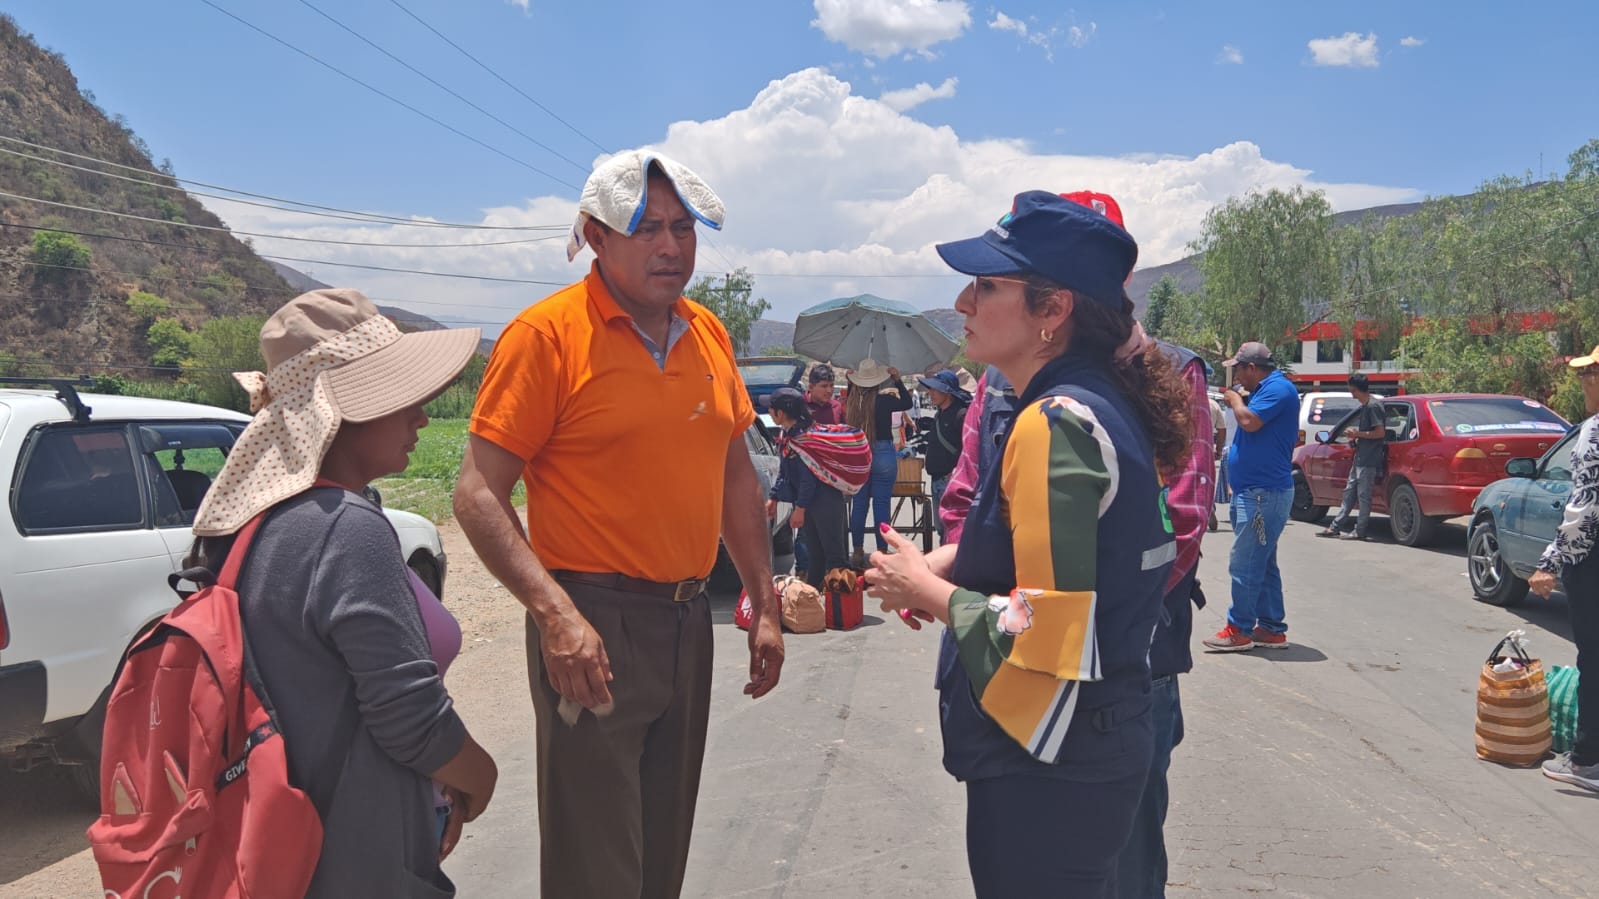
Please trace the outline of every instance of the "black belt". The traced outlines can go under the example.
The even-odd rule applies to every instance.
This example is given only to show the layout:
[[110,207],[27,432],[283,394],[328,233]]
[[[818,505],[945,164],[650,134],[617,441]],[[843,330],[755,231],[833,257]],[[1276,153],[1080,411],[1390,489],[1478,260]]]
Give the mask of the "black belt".
[[675,602],[689,602],[704,593],[707,582],[704,578],[670,582],[659,582],[632,577],[617,573],[584,572],[565,570],[551,570],[551,575],[559,581],[568,581],[621,591],[669,599]]

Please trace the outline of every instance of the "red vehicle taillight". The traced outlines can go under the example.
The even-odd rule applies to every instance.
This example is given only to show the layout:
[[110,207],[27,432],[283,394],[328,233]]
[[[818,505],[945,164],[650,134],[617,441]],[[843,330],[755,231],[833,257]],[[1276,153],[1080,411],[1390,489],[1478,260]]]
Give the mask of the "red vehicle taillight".
[[1480,478],[1494,479],[1494,470],[1491,460],[1484,451],[1475,447],[1466,447],[1457,451],[1451,461],[1451,469],[1456,477],[1465,476]]
[[7,648],[9,641],[9,632],[4,605],[3,596],[0,596],[0,650]]

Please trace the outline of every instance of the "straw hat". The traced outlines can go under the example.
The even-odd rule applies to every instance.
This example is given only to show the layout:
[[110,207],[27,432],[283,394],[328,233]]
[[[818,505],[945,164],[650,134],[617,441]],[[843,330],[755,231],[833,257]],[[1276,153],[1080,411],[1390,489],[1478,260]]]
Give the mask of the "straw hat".
[[848,379],[852,384],[864,388],[876,387],[888,381],[890,376],[886,368],[873,358],[867,358],[862,360],[857,368],[848,374]]
[[261,328],[260,347],[268,372],[235,372],[234,377],[248,391],[254,417],[235,444],[198,510],[193,530],[198,537],[233,534],[261,512],[311,487],[341,423],[372,421],[426,401],[443,391],[465,366],[479,345],[480,329],[450,329],[404,334],[357,290],[330,288],[303,293],[273,314]]

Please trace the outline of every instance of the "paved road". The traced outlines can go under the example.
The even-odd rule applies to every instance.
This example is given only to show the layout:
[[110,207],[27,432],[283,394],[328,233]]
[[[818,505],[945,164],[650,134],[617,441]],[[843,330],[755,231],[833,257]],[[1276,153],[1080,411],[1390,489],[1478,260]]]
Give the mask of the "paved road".
[[[1473,700],[1478,663],[1505,630],[1524,626],[1549,665],[1574,662],[1563,598],[1504,611],[1472,602],[1463,573],[1463,528],[1448,527],[1438,550],[1315,540],[1310,525],[1291,524],[1282,549],[1293,648],[1276,654],[1203,655],[1182,683],[1189,730],[1172,769],[1171,896],[1466,897],[1590,895],[1599,876],[1599,795],[1562,787],[1534,772],[1502,768],[1475,760],[1472,747]],[[738,695],[744,678],[743,634],[728,623],[731,599],[717,601],[718,670],[712,730],[686,895],[696,897],[970,897],[964,864],[962,791],[941,769],[931,674],[936,639],[874,618],[856,632],[791,637],[784,684],[759,703]],[[502,764],[500,792],[447,867],[467,897],[536,896],[537,847],[531,760],[531,715],[514,610],[474,640],[450,674],[464,716]],[[0,775],[0,897],[93,895],[80,833],[89,820],[58,779]],[[1195,638],[1221,627],[1226,600],[1225,555],[1232,536],[1223,528],[1201,568],[1216,605],[1199,613]]]
[[[1506,769],[1474,759],[1472,738],[1475,679],[1481,659],[1508,628],[1526,627],[1536,650],[1550,665],[1574,663],[1563,598],[1505,611],[1473,602],[1464,576],[1463,527],[1447,527],[1437,550],[1316,540],[1309,525],[1291,524],[1282,549],[1293,648],[1283,652],[1201,656],[1183,686],[1189,730],[1172,770],[1171,896],[1456,897],[1591,895],[1599,876],[1599,795],[1562,787],[1533,771]],[[935,639],[891,623],[871,621],[857,632],[791,637],[784,683],[774,695],[754,704],[740,696],[742,632],[719,625],[716,705],[686,894],[698,897],[970,897],[964,867],[962,790],[941,771],[931,676]],[[496,749],[505,773],[495,804],[451,868],[465,896],[529,896],[537,866],[527,728]],[[1201,571],[1217,603],[1198,614],[1196,638],[1223,625],[1226,599],[1225,556],[1232,537],[1223,526]],[[510,698],[504,714],[521,718],[526,700]]]

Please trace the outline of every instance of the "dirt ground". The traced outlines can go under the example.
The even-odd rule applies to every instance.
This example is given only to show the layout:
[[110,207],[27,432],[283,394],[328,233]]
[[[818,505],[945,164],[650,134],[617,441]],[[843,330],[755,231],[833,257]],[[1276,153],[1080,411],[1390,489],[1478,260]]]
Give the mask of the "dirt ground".
[[[523,611],[482,567],[458,526],[451,520],[439,526],[449,564],[444,600],[463,628],[463,648],[447,679],[449,689],[477,739],[486,745],[501,745],[524,736],[531,738],[531,707],[527,696],[525,668],[522,659]],[[0,767],[0,899],[52,899],[75,896],[94,897],[102,893],[83,832],[95,818],[95,805],[77,796],[66,773],[46,767],[19,774]],[[491,646],[501,652],[483,652]]]

